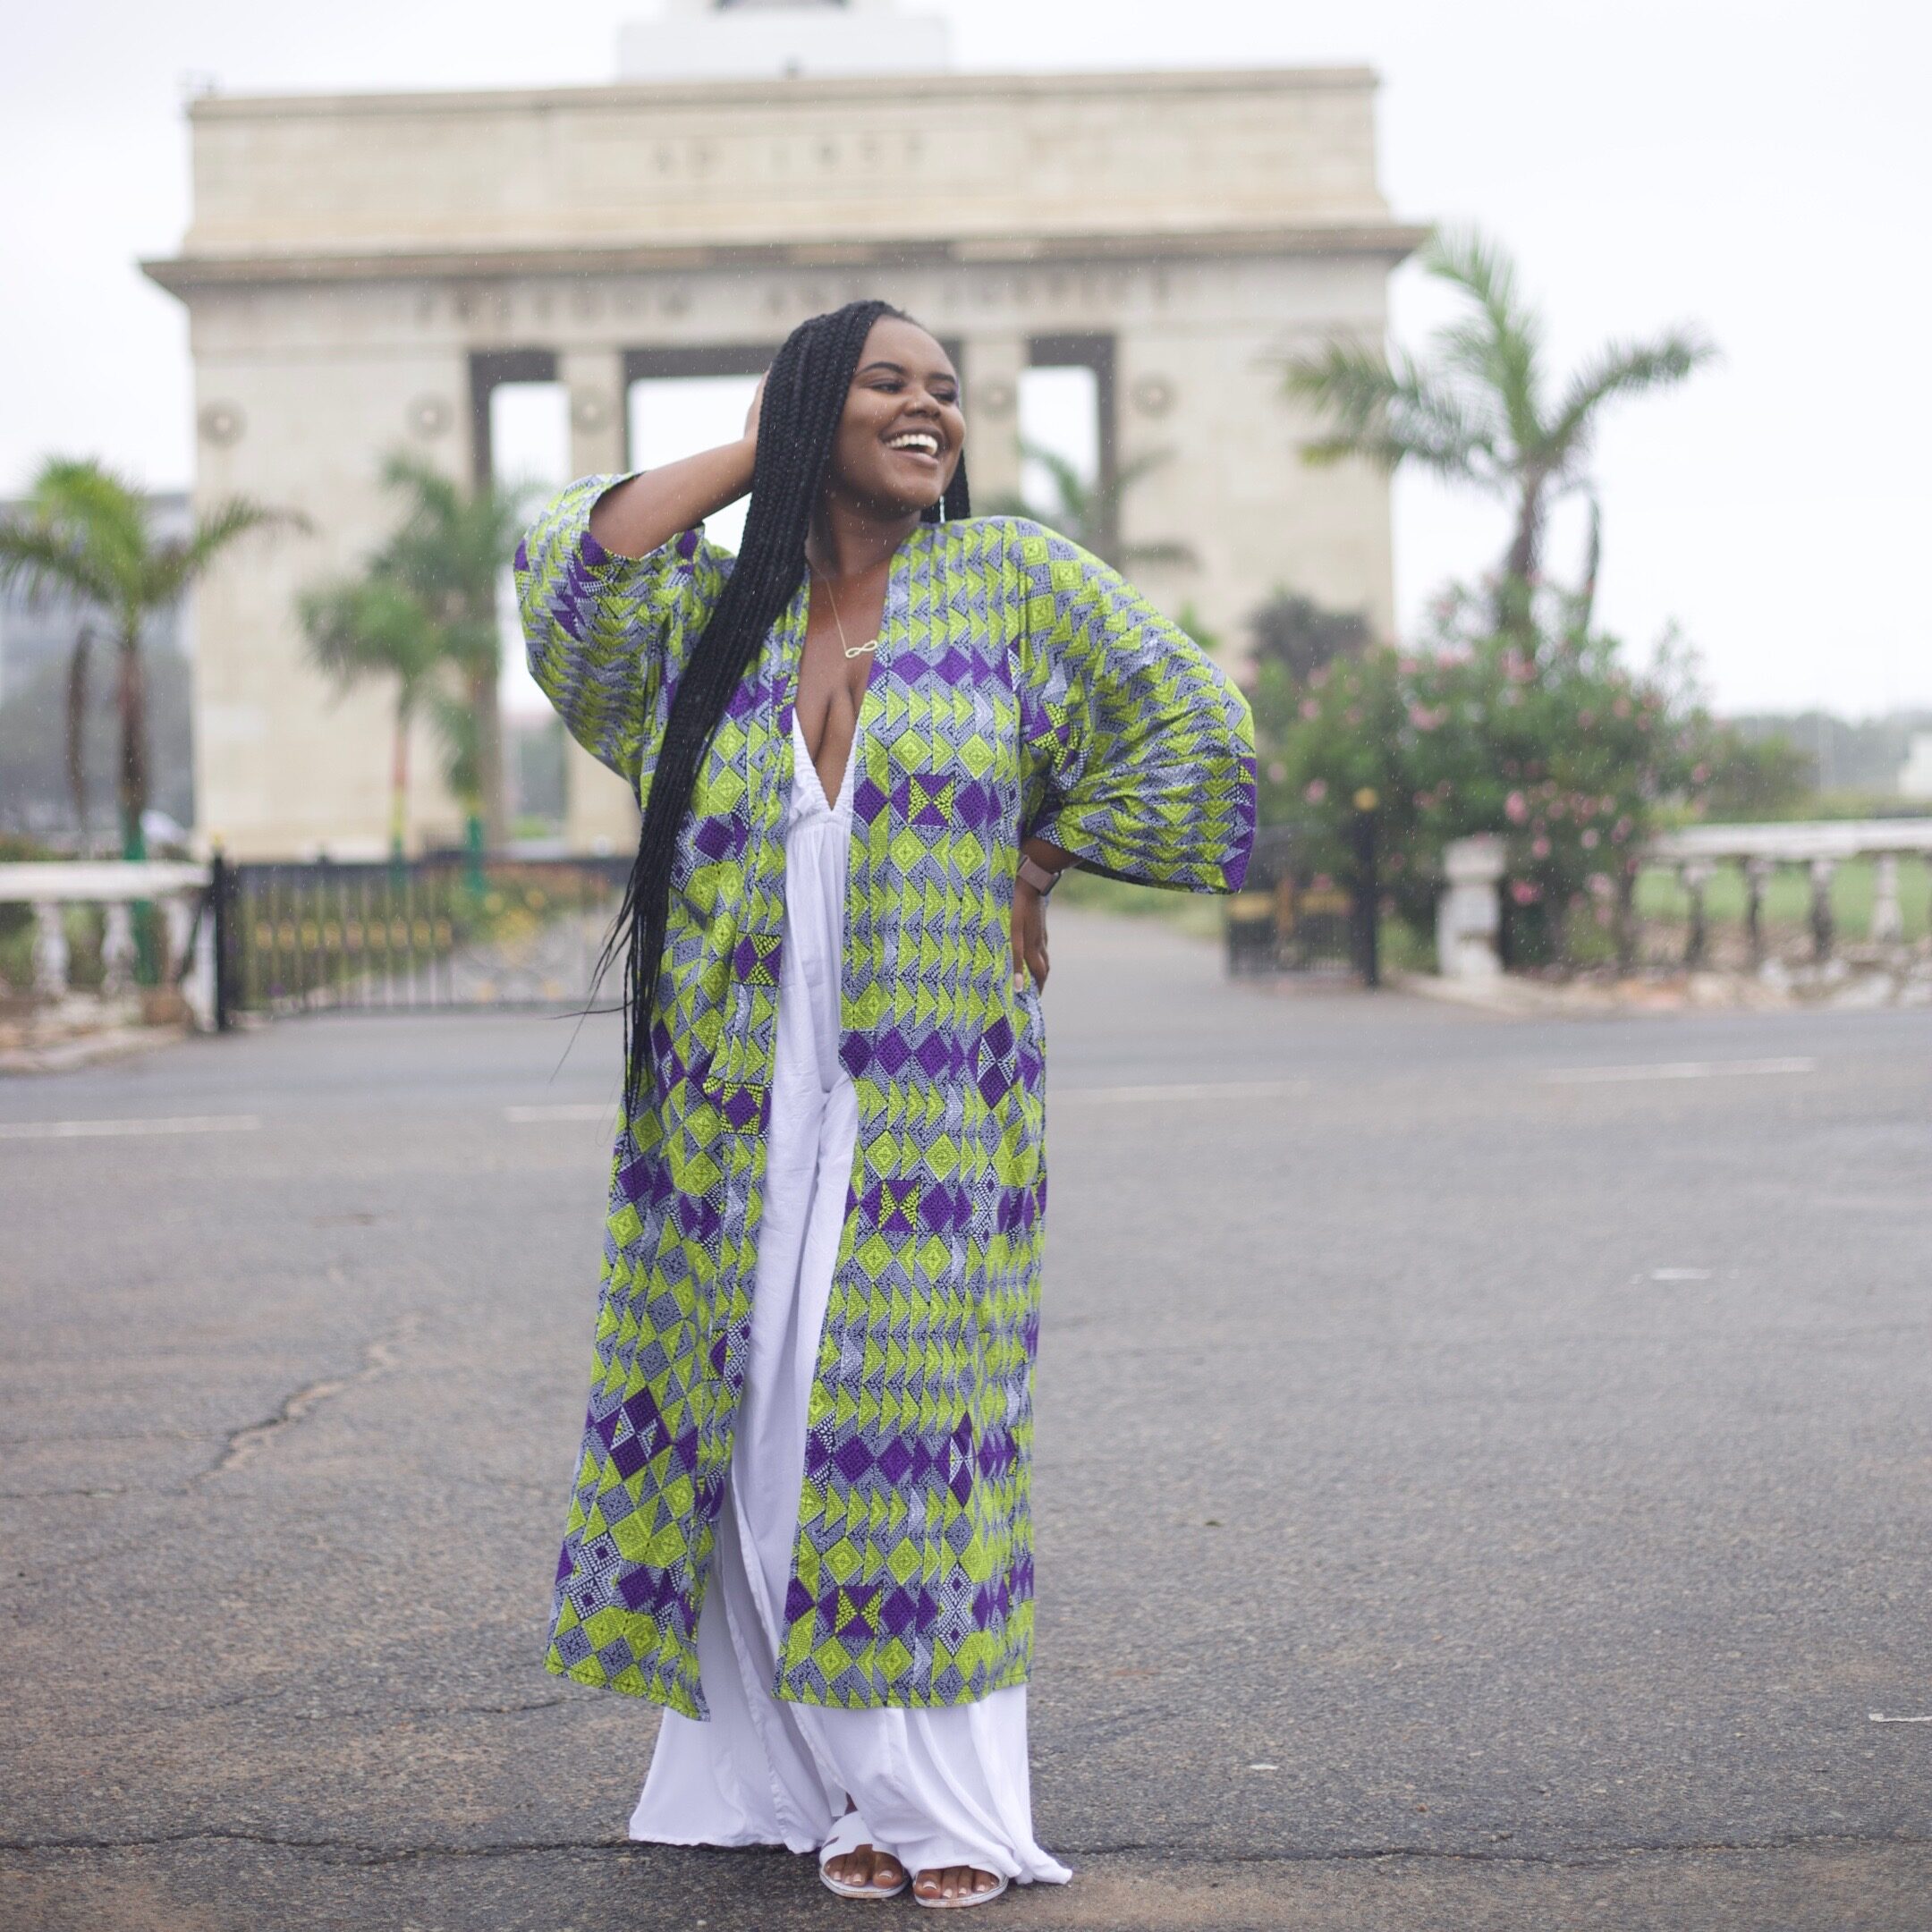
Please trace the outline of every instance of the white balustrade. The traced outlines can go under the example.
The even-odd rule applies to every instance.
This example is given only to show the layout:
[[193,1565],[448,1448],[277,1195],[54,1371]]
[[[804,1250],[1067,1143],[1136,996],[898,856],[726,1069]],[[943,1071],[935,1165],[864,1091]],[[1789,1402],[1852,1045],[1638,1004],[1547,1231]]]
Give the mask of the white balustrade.
[[[1901,943],[1904,930],[1900,889],[1900,859],[1915,855],[1932,865],[1932,818],[1910,818],[1699,826],[1662,835],[1651,842],[1645,855],[1648,861],[1675,866],[1688,885],[1692,867],[1735,864],[1741,869],[1745,885],[1746,926],[1753,962],[1762,962],[1766,951],[1763,924],[1765,890],[1779,865],[1804,869],[1809,885],[1809,919],[1816,959],[1828,959],[1837,937],[1831,893],[1838,867],[1854,860],[1869,859],[1873,865],[1874,899],[1868,936],[1874,944]],[[1687,957],[1700,954],[1700,894],[1693,894],[1691,940]]]
[[[159,907],[167,954],[163,978],[179,983],[197,1025],[206,1031],[215,1025],[213,919],[196,917],[211,883],[208,866],[165,861],[58,861],[0,863],[0,904],[30,904],[36,923],[32,953],[35,994],[45,1001],[60,1002],[70,995],[71,948],[64,928],[64,909],[74,904],[98,904],[104,908],[102,995],[108,999],[123,998],[133,991],[137,954],[133,907],[145,901]],[[180,971],[194,936],[193,956],[184,975]]]
[[[1746,928],[1754,964],[1765,959],[1764,906],[1767,886],[1779,865],[1804,868],[1809,886],[1809,919],[1815,955],[1820,962],[1829,957],[1836,935],[1831,888],[1839,865],[1863,857],[1873,860],[1874,896],[1868,936],[1876,944],[1897,944],[1904,937],[1900,885],[1900,858],[1914,854],[1932,865],[1932,818],[1700,826],[1659,835],[1645,849],[1644,862],[1673,867],[1690,902],[1685,964],[1701,965],[1707,953],[1707,889],[1720,865],[1736,864],[1744,879]],[[1437,900],[1437,969],[1445,979],[1492,978],[1501,970],[1496,945],[1506,854],[1503,840],[1487,835],[1450,843],[1443,852],[1447,885]],[[1620,895],[1626,901],[1635,873],[1627,870],[1620,881]],[[1627,902],[1620,925],[1629,923]]]

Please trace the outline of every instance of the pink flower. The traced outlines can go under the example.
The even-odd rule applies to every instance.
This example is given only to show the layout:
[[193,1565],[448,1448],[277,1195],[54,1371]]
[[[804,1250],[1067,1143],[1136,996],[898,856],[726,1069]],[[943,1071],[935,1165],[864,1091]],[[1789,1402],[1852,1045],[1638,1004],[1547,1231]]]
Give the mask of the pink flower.
[[1583,847],[1588,850],[1594,850],[1599,843],[1600,835],[1595,828],[1589,828],[1582,833],[1580,842]]
[[1318,805],[1323,802],[1327,794],[1328,788],[1326,781],[1318,777],[1308,784],[1303,795],[1309,803]]
[[1631,715],[1631,707],[1628,699],[1620,695],[1614,702],[1612,708],[1614,716],[1619,719],[1627,719]]
[[1300,716],[1305,720],[1315,721],[1320,715],[1320,708],[1318,702],[1312,699],[1305,699],[1300,706]]
[[1512,823],[1522,824],[1528,817],[1528,803],[1521,791],[1513,791],[1507,796],[1504,808],[1506,816]]
[[1706,763],[1700,763],[1693,768],[1690,775],[1693,783],[1701,784],[1707,782],[1710,775],[1710,767]]
[[1532,841],[1531,850],[1533,856],[1539,860],[1546,859],[1549,856],[1551,849],[1551,841],[1546,836],[1538,836]]
[[1531,882],[1519,879],[1512,881],[1510,889],[1513,900],[1518,906],[1527,906],[1537,902],[1541,896],[1540,888]]
[[1267,769],[1267,775],[1270,783],[1278,784],[1285,782],[1287,772],[1286,765],[1278,760],[1270,764]]
[[1323,873],[1317,873],[1310,881],[1310,888],[1317,891],[1326,891],[1332,888],[1333,881],[1329,875]]

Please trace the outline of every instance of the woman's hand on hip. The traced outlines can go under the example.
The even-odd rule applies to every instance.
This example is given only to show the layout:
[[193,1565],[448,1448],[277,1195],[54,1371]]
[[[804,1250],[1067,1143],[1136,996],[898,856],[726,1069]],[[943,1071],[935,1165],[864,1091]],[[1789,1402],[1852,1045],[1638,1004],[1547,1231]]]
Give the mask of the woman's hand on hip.
[[1013,970],[1016,989],[1023,983],[1023,976],[1030,973],[1037,988],[1044,988],[1049,970],[1046,898],[1040,891],[1022,879],[1015,878],[1012,912]]

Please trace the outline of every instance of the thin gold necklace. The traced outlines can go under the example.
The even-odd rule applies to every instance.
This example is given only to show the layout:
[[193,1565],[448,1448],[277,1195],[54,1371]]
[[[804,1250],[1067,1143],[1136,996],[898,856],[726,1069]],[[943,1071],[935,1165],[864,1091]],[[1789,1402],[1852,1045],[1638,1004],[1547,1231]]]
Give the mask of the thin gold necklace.
[[808,564],[812,575],[826,587],[844,654],[846,659],[854,659],[866,653],[877,651],[878,637],[857,646],[852,646],[847,641],[835,596],[829,580],[813,566]]

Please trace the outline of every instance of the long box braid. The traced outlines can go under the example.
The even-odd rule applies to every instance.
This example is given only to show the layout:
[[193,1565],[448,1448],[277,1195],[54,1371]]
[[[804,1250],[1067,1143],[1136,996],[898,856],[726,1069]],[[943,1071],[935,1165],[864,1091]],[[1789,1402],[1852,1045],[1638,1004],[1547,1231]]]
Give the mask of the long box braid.
[[[624,962],[624,1053],[627,1121],[642,1109],[652,1061],[650,1017],[666,938],[672,869],[699,770],[733,694],[806,576],[806,540],[859,357],[872,326],[881,317],[912,319],[889,302],[871,299],[814,317],[794,329],[777,352],[767,376],[759,413],[751,493],[741,550],[716,607],[679,678],[641,823],[637,852],[615,921],[597,962],[597,981],[621,952]],[[943,498],[923,513],[929,523],[971,514],[963,456]]]

